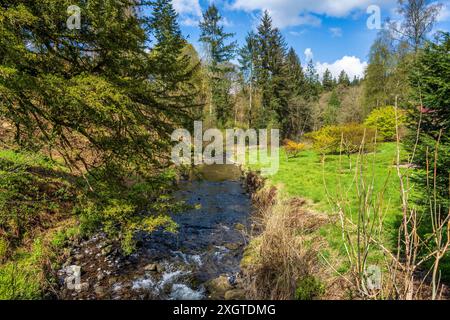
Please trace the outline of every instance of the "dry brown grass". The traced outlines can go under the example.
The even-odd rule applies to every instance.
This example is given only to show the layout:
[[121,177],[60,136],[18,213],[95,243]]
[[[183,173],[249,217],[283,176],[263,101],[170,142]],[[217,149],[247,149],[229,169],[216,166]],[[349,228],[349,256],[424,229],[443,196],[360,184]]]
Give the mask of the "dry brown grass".
[[[275,187],[266,187],[254,193],[252,197],[255,209],[252,242],[247,250],[244,265],[245,280],[249,298],[254,299],[287,300],[294,299],[298,280],[308,276],[313,276],[322,281],[323,270],[318,258],[318,249],[325,244],[320,238],[312,233],[328,221],[327,216],[316,213],[308,209],[304,200],[300,199],[290,199],[286,201],[281,200]],[[260,183],[252,173],[250,181]]]

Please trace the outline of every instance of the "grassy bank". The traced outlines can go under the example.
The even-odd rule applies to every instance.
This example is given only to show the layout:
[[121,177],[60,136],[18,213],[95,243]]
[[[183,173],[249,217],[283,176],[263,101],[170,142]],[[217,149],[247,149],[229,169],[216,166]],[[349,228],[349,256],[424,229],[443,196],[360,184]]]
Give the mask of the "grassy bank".
[[[286,211],[283,216],[285,227],[279,228],[278,232],[293,233],[293,238],[300,236],[298,252],[309,252],[313,243],[322,243],[315,250],[323,269],[318,273],[305,272],[307,276],[314,276],[320,278],[330,290],[327,297],[333,296],[333,288],[340,275],[345,275],[350,269],[341,227],[337,213],[339,209],[338,202],[347,217],[355,219],[361,206],[361,184],[372,185],[371,191],[376,203],[383,206],[383,235],[388,247],[394,249],[396,244],[398,222],[401,216],[401,207],[400,188],[395,166],[396,148],[395,143],[384,143],[378,145],[374,152],[362,155],[328,155],[323,157],[312,150],[305,151],[293,158],[288,157],[283,148],[280,153],[280,169],[275,175],[267,177],[265,189],[273,187],[277,190],[277,201],[269,213],[280,216],[280,211]],[[383,253],[378,250],[372,250],[369,255],[369,263],[376,265],[381,264],[384,258]],[[313,228],[305,228],[305,224],[311,224],[311,220],[316,221]],[[260,169],[259,165],[248,166],[251,171]],[[267,231],[263,231],[262,237],[266,237]],[[291,299],[295,293],[291,288]],[[255,241],[261,243],[261,237]],[[297,205],[304,200],[302,206]],[[287,231],[288,227],[295,230]]]
[[0,151],[0,299],[36,299],[48,297],[55,284],[54,273],[64,261],[68,253],[72,241],[87,238],[92,234],[101,231],[105,232],[111,241],[115,241],[120,244],[124,255],[132,253],[135,247],[134,233],[143,230],[150,232],[160,227],[170,231],[176,231],[176,225],[167,214],[181,208],[182,204],[172,200],[170,194],[175,184],[176,172],[172,170],[161,170],[148,175],[134,175],[132,170],[123,180],[123,172],[118,173],[114,168],[101,168],[88,175],[74,174],[61,162],[53,160],[39,153],[19,151],[5,148]]

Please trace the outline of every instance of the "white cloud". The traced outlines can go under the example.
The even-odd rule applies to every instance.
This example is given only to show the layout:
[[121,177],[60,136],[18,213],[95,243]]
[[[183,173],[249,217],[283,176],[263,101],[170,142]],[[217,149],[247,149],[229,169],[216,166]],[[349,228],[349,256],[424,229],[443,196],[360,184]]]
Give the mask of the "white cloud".
[[202,12],[199,0],[173,0],[173,6],[176,11],[181,15],[188,15],[201,16]]
[[307,48],[304,52],[304,54],[306,58],[307,62],[308,61],[312,60],[314,56],[311,48]]
[[200,20],[192,17],[186,17],[181,20],[181,23],[183,26],[194,27],[198,26],[200,22]]
[[298,37],[304,34],[305,32],[305,30],[300,30],[302,31],[289,31],[289,34],[293,36]]
[[313,1],[309,0],[234,0],[230,7],[237,10],[243,10],[249,12],[264,10],[268,10],[271,14],[275,24],[281,28],[289,26],[304,25],[319,25],[321,21],[316,15],[322,15],[343,18],[357,11],[365,11],[369,5],[376,4],[382,6],[390,6],[396,3],[396,0],[317,0]]
[[443,5],[439,14],[437,18],[437,21],[440,22],[448,22],[446,21],[450,20],[450,4],[443,4]]
[[191,27],[198,26],[200,18],[202,15],[202,10],[200,5],[199,0],[173,0],[173,4],[174,8],[180,16],[181,24],[185,26],[189,26]]
[[331,64],[327,63],[319,63],[321,62],[316,63],[316,68],[321,78],[326,69],[327,69],[332,73],[333,77],[337,78],[343,69],[347,73],[350,79],[353,79],[355,75],[360,78],[364,77],[364,72],[367,67],[367,62],[362,61],[358,58],[354,56],[345,56]]
[[329,29],[333,37],[342,37],[343,33],[341,28],[335,27],[336,28],[331,28]]

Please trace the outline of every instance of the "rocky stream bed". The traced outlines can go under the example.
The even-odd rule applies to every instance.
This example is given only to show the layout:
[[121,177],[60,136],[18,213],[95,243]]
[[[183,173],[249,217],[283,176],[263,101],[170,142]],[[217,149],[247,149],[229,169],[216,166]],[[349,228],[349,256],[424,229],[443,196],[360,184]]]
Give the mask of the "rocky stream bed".
[[[140,234],[140,248],[130,256],[123,256],[116,244],[108,240],[104,234],[98,234],[90,239],[73,246],[70,257],[58,273],[60,288],[57,294],[60,299],[162,299],[185,300],[216,299],[235,299],[244,298],[245,292],[239,288],[240,264],[247,241],[246,231],[249,225],[249,217],[251,209],[251,201],[243,186],[239,168],[231,165],[216,165],[202,168],[200,176],[182,181],[175,197],[197,208],[172,216],[179,226],[179,231],[176,235],[160,231],[150,234]],[[78,274],[78,281],[73,287],[74,278]]]

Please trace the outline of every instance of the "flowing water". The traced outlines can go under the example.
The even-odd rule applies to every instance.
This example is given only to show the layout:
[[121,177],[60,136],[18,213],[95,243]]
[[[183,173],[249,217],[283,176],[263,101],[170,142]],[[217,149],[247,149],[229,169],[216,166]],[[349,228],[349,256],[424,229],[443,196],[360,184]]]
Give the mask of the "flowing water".
[[135,281],[135,285],[140,286],[144,283],[151,289],[155,290],[157,298],[170,299],[201,299],[206,297],[203,284],[210,280],[226,274],[232,283],[240,270],[239,266],[246,240],[243,230],[247,225],[250,211],[250,201],[243,188],[240,180],[241,172],[235,165],[214,165],[203,167],[199,172],[199,176],[188,181],[182,182],[176,197],[197,208],[187,212],[174,215],[173,219],[179,224],[179,232],[175,235],[156,233],[147,236],[144,246],[147,250],[149,260],[159,259],[158,263],[164,270],[163,275],[151,273]]
[[[187,181],[181,182],[175,197],[195,207],[187,212],[174,214],[173,219],[179,224],[179,232],[175,234],[160,231],[150,234],[141,234],[141,246],[139,251],[124,260],[109,257],[105,259],[109,266],[116,265],[116,270],[104,271],[108,268],[97,268],[96,272],[109,273],[109,282],[102,278],[98,283],[90,285],[97,288],[95,292],[112,299],[207,299],[208,293],[205,287],[205,283],[220,276],[226,276],[232,285],[240,271],[240,263],[247,240],[244,231],[248,226],[251,207],[250,200],[241,183],[241,173],[238,167],[231,165],[214,165],[203,167]],[[90,294],[82,298],[99,298],[99,294]],[[78,298],[73,293],[71,298]]]

